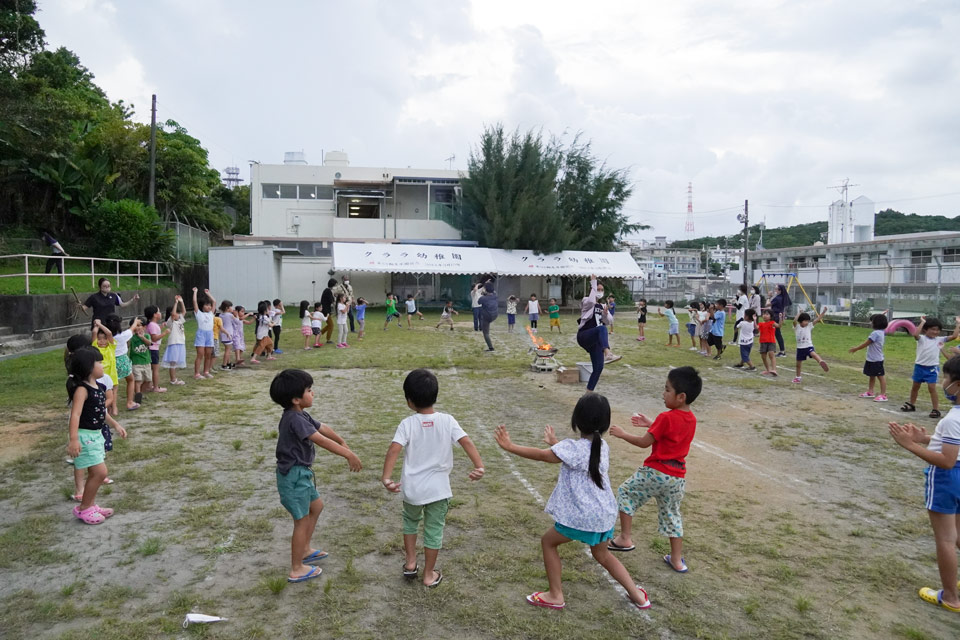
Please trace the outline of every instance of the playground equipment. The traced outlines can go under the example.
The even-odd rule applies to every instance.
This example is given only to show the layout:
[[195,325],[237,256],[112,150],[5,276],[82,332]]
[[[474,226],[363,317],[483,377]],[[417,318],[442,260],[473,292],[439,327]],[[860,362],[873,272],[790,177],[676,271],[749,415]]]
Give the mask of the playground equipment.
[[815,312],[816,306],[810,298],[796,273],[790,272],[784,272],[782,273],[761,271],[761,275],[756,284],[769,291],[770,285],[767,281],[768,278],[777,278],[781,277],[785,278],[784,286],[792,298],[791,288],[794,284],[799,288],[807,302]]
[[903,329],[912,336],[916,337],[917,333],[917,326],[912,321],[905,319],[897,319],[890,322],[885,330],[885,334],[893,334],[899,329]]

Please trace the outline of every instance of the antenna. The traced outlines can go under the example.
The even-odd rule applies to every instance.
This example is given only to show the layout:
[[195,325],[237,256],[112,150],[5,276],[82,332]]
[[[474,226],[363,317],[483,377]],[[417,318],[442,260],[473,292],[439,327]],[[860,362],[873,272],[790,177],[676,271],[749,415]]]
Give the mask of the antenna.
[[693,235],[694,231],[693,206],[692,195],[692,182],[688,182],[688,189],[687,214],[685,226],[685,233],[688,239]]
[[848,188],[854,186],[861,186],[858,184],[849,184],[849,178],[845,178],[841,184],[828,188],[837,190],[842,195],[840,220],[839,221],[840,225],[839,242],[852,242],[854,230],[854,214],[848,198]]
[[448,162],[448,168],[452,170],[452,165],[456,158],[455,154],[452,154],[452,155],[443,161]]
[[834,189],[842,194],[842,199],[844,206],[848,206],[848,187],[861,186],[858,184],[849,184],[849,178],[845,178],[841,184],[830,187],[827,189]]

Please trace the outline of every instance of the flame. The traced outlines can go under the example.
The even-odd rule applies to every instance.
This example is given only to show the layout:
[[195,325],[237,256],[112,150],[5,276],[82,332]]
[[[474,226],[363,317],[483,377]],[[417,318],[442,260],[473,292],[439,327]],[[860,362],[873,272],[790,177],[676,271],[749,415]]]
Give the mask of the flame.
[[528,326],[526,329],[530,337],[535,348],[539,350],[548,350],[552,349],[552,345],[546,342],[540,337],[533,334],[532,328]]

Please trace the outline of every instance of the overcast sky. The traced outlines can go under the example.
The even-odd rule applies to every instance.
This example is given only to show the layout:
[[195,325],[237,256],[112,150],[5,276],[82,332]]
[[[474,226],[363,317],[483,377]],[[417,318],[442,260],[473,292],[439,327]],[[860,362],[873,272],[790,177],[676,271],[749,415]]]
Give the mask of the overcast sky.
[[157,93],[160,119],[174,118],[202,141],[217,169],[236,164],[247,178],[247,161],[282,162],[284,151],[303,150],[310,163],[321,164],[323,151],[345,150],[354,166],[446,168],[451,155],[462,170],[485,124],[501,122],[509,129],[543,128],[546,133],[569,136],[580,131],[609,166],[628,169],[635,191],[626,209],[633,220],[654,225],[643,237],[684,238],[687,182],[693,182],[696,235],[735,232],[737,209],[749,198],[751,221],[765,219],[769,227],[827,219],[826,204],[840,196],[828,187],[850,178],[850,198],[865,194],[884,208],[952,216],[960,214],[960,1],[848,0],[838,1],[710,0],[663,3],[496,0],[277,1],[249,0],[40,0],[39,19],[50,47],[64,46],[76,52],[111,99],[135,104],[138,119],[149,121],[150,93]]

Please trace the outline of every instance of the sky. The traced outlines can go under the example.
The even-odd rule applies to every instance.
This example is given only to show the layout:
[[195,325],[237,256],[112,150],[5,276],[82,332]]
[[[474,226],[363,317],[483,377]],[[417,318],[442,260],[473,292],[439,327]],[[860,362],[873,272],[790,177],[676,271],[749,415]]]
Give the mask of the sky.
[[484,127],[501,122],[507,130],[536,130],[568,140],[579,132],[606,166],[625,170],[634,190],[624,209],[632,221],[652,225],[638,237],[686,238],[687,183],[693,183],[694,236],[736,233],[744,200],[749,200],[750,220],[776,227],[827,219],[827,204],[841,196],[833,187],[850,180],[849,198],[865,195],[884,208],[923,214],[960,215],[960,4],[954,0],[806,0],[676,0],[670,3],[491,0],[276,1],[248,0],[39,0],[39,19],[50,48],[64,46],[77,53],[111,100],[135,104],[136,119],[149,122],[151,93],[158,94],[158,119],[175,119],[204,144],[216,169],[237,165],[246,180],[249,160],[280,164],[284,151],[303,151],[311,164],[321,164],[324,151],[345,150],[354,166],[464,169]]

